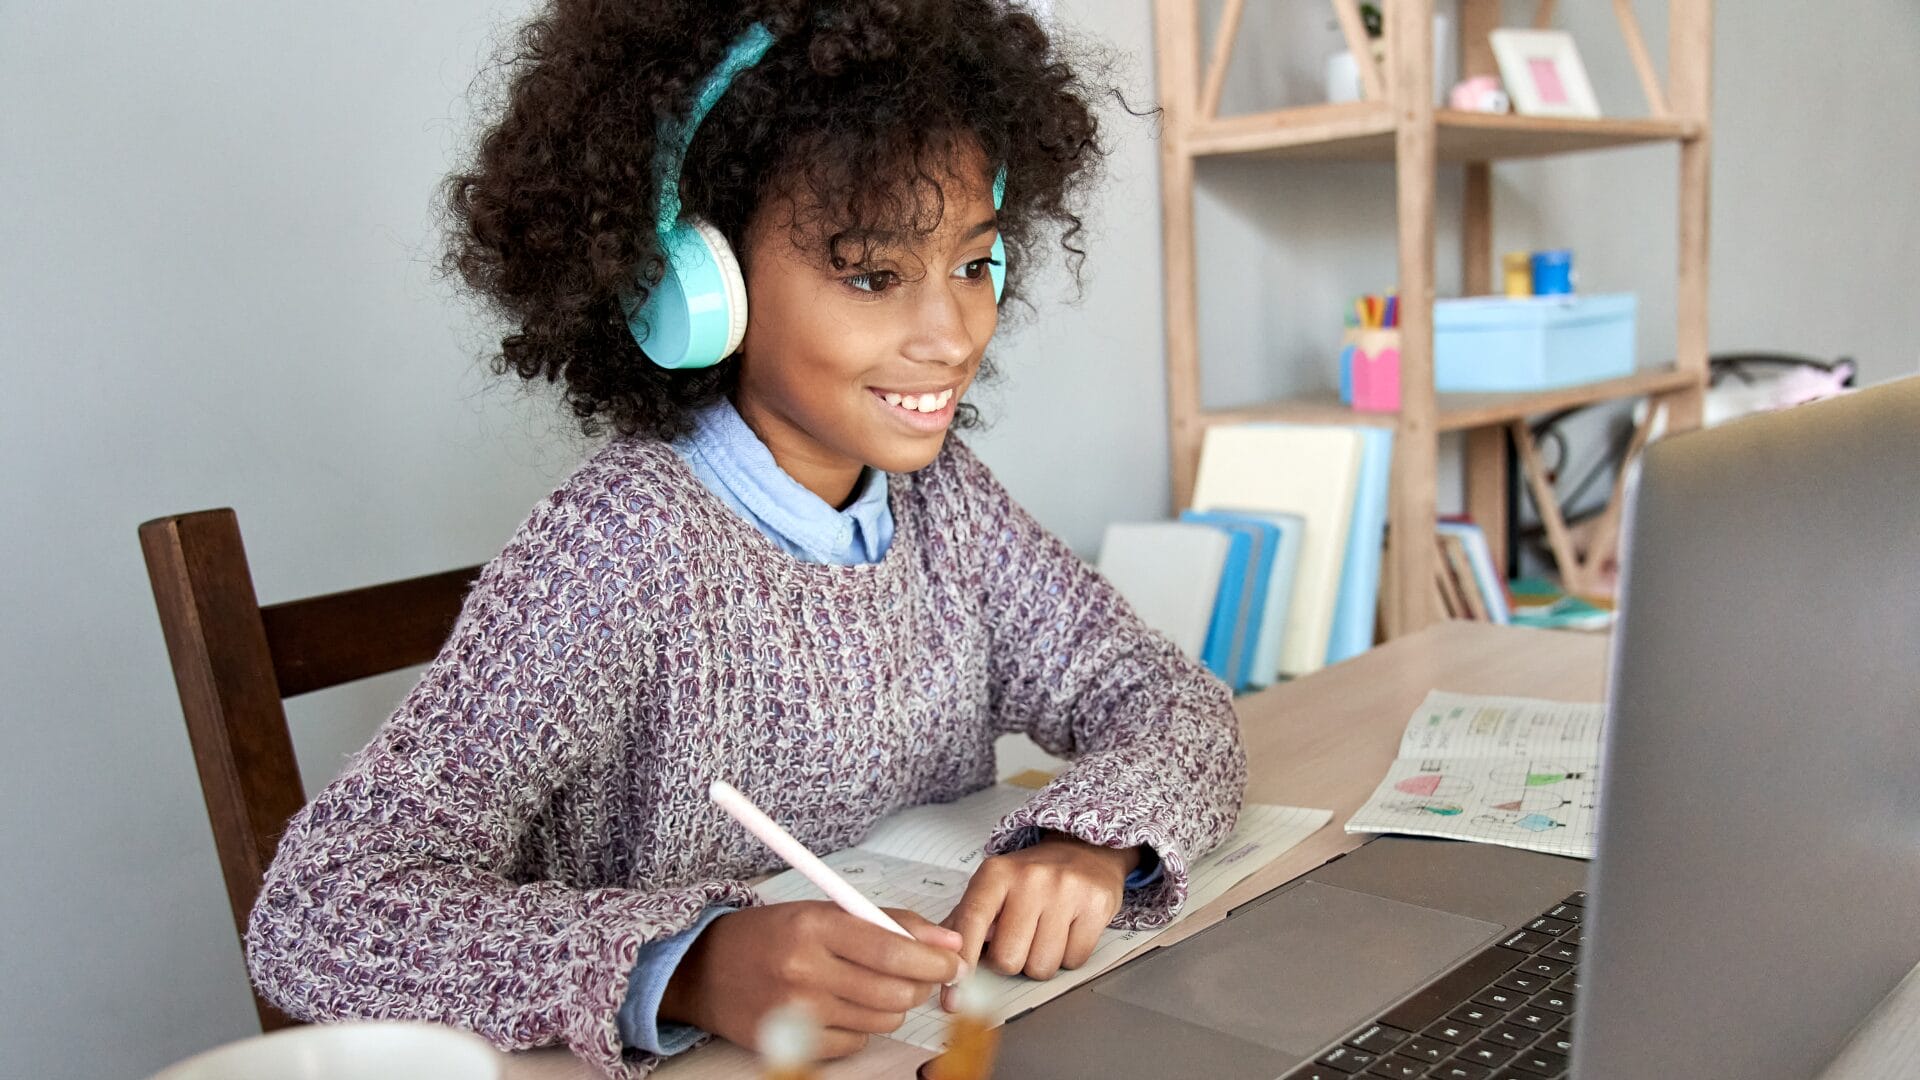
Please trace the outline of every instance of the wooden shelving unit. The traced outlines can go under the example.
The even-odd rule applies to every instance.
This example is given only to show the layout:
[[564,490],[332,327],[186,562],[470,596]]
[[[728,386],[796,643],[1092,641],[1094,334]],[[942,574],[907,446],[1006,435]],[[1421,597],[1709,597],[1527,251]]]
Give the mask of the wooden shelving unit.
[[[1446,431],[1466,432],[1466,509],[1495,539],[1505,533],[1508,429],[1528,417],[1579,404],[1646,396],[1664,406],[1670,431],[1698,427],[1707,377],[1707,225],[1710,143],[1711,0],[1669,0],[1668,75],[1664,85],[1651,64],[1630,0],[1614,0],[1614,9],[1648,101],[1647,118],[1564,119],[1468,113],[1436,108],[1432,100],[1432,0],[1389,0],[1386,70],[1374,68],[1354,0],[1331,0],[1350,48],[1360,61],[1365,100],[1219,117],[1219,101],[1246,0],[1226,0],[1210,55],[1202,65],[1199,0],[1155,0],[1157,71],[1164,116],[1162,158],[1172,484],[1176,510],[1190,503],[1204,431],[1209,425],[1257,420],[1391,425],[1396,432],[1389,511],[1390,536],[1430,537],[1434,531],[1438,436]],[[1493,293],[1491,170],[1493,162],[1654,143],[1677,145],[1680,171],[1676,362],[1607,382],[1525,394],[1436,394],[1432,376],[1436,179],[1441,163],[1464,166],[1462,279],[1470,293]],[[1196,161],[1225,154],[1277,159],[1391,162],[1396,171],[1402,407],[1397,414],[1356,413],[1332,399],[1299,399],[1230,410],[1201,407],[1193,199]],[[1391,544],[1382,607],[1389,637],[1413,632],[1441,618],[1432,588],[1434,544]],[[1498,74],[1486,34],[1499,26],[1500,0],[1460,0],[1459,70],[1465,75]],[[1541,0],[1534,25],[1551,25],[1554,0]]]

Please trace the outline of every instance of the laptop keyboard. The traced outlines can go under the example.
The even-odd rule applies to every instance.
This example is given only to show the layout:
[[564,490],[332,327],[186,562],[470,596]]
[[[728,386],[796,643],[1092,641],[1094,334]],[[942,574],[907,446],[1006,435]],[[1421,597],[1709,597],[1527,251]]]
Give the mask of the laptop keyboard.
[[1505,939],[1469,959],[1314,1059],[1286,1074],[1282,1080],[1545,1080],[1566,1077],[1571,1043],[1572,1010],[1579,987],[1577,969],[1586,893],[1575,892]]

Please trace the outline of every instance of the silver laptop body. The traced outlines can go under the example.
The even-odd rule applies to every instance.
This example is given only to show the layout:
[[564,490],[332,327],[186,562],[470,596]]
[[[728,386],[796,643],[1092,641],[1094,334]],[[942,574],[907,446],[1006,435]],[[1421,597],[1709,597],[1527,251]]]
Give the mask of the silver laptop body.
[[1582,1080],[1670,1075],[1799,1080],[1817,1075],[1858,1022],[1920,959],[1920,378],[1662,441],[1648,449],[1628,518],[1622,621],[1614,647],[1607,742],[1584,999],[1576,1012],[1574,1074]]
[[[1573,1070],[1577,1080],[1637,1080],[1658,1076],[1807,1080],[1920,956],[1920,379],[1661,441],[1649,449],[1628,515],[1622,616],[1615,644],[1600,836],[1575,1016]],[[1309,1074],[1318,1057],[1386,1012],[1403,1012],[1588,880],[1588,866],[1575,860],[1483,845],[1383,837],[1243,905],[1214,927],[1104,975],[1007,1024],[996,1075],[1023,1080],[1184,1076],[1254,1080]]]

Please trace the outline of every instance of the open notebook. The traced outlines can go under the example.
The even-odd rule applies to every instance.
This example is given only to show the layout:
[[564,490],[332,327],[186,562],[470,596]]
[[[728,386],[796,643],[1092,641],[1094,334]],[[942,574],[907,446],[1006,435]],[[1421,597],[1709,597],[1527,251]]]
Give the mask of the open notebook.
[[[964,892],[973,868],[984,858],[982,843],[999,821],[1034,795],[1031,789],[1001,783],[953,802],[911,808],[883,820],[857,847],[824,856],[826,863],[881,906],[908,908],[936,922],[945,918]],[[1248,804],[1243,808],[1238,825],[1224,842],[1190,866],[1190,892],[1182,913],[1194,911],[1324,826],[1332,816],[1327,810]],[[1138,946],[1164,932],[1164,927],[1151,930],[1106,930],[1088,962],[1076,971],[1063,970],[1047,982],[981,971],[989,986],[995,1024],[1039,1005],[1110,967]],[[950,1018],[932,999],[911,1011],[901,1029],[891,1037],[929,1049],[944,1047]],[[825,897],[803,877],[791,869],[754,886],[768,903]]]
[[1604,706],[1600,704],[1470,695],[1432,691],[1412,717],[1386,777],[1345,827],[1348,833],[1398,833],[1482,842],[1589,859],[1594,853]]

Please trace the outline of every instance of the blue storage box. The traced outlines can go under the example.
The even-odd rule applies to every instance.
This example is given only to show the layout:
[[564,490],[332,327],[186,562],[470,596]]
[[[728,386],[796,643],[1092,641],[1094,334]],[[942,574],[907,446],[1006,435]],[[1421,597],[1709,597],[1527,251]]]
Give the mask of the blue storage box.
[[1443,392],[1507,392],[1549,389],[1628,376],[1635,370],[1635,327],[1637,300],[1633,294],[1567,295],[1516,298],[1480,297],[1436,301],[1434,308],[1434,365],[1436,390]]

